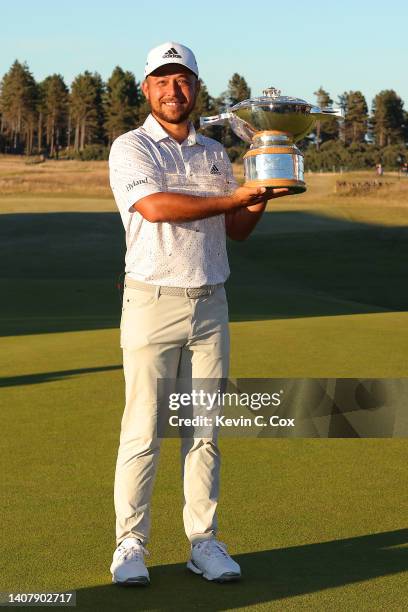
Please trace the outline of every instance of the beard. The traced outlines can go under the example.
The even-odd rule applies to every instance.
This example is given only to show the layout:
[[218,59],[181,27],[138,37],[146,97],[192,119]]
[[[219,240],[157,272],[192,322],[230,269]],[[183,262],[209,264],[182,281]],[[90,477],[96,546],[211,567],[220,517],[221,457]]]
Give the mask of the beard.
[[185,122],[188,118],[194,108],[196,99],[195,98],[185,107],[177,109],[173,109],[170,107],[166,107],[166,105],[161,103],[155,104],[155,107],[151,106],[152,110],[157,117],[163,121],[172,124],[177,124]]
[[155,114],[163,121],[173,124],[177,124],[182,123],[187,120],[190,114],[192,109],[188,108],[182,111],[179,111],[176,113],[161,108],[158,110],[154,110]]

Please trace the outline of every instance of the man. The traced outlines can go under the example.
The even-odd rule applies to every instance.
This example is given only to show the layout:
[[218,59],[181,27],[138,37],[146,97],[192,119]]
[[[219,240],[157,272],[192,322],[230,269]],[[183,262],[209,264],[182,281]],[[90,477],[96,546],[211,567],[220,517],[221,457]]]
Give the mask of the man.
[[[167,42],[155,48],[148,54],[142,90],[150,105],[151,112],[142,127],[122,135],[113,143],[109,160],[111,185],[126,232],[126,274],[121,329],[126,396],[115,476],[116,548],[111,568],[113,582],[121,584],[148,584],[149,575],[143,560],[150,527],[150,503],[160,444],[157,434],[157,378],[219,379],[228,377],[229,355],[228,313],[224,285],[229,273],[225,236],[238,240],[244,240],[256,225],[266,205],[264,188],[237,188],[229,160],[221,143],[196,133],[188,118],[193,109],[200,86],[196,61],[192,51],[179,43]],[[216,540],[220,457],[215,430],[212,438],[183,438],[181,448],[184,495],[183,519],[186,533],[191,545],[191,557],[187,565],[190,570],[209,580],[230,581],[241,578],[240,566],[228,555],[225,545]],[[276,190],[272,198],[287,194],[287,190]]]

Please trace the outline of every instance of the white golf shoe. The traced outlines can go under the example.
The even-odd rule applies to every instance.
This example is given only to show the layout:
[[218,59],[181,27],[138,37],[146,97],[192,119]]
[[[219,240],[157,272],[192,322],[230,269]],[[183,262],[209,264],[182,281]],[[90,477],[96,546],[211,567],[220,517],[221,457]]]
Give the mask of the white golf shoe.
[[210,581],[221,582],[227,582],[239,580],[241,576],[240,566],[233,560],[227,552],[225,544],[214,539],[210,539],[199,542],[192,547],[191,558],[187,564],[187,568],[193,572],[201,575],[206,579]]
[[112,582],[127,586],[144,586],[149,584],[149,574],[144,562],[144,555],[149,553],[143,546],[139,540],[135,538],[125,538],[117,548],[113,555],[113,560],[110,569],[112,576]]

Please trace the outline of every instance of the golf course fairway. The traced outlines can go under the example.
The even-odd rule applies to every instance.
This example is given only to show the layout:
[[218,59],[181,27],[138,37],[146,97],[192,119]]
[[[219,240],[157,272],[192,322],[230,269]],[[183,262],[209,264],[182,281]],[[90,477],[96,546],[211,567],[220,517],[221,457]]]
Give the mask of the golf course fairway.
[[[120,302],[115,284],[122,267],[124,248],[121,221],[108,199],[95,211],[90,204],[81,212],[78,198],[63,197],[45,200],[45,209],[31,211],[29,195],[0,198],[0,238],[3,248],[0,269],[2,290],[1,313],[1,505],[2,509],[0,591],[27,592],[77,591],[77,610],[405,610],[408,596],[407,445],[405,439],[269,439],[221,438],[222,461],[219,536],[242,567],[244,579],[239,584],[211,584],[185,569],[189,549],[181,519],[182,496],[178,440],[164,440],[152,508],[152,534],[147,561],[151,575],[150,588],[125,590],[111,584],[109,568],[114,547],[113,479],[124,396],[124,386],[119,338]],[[408,222],[401,203],[392,212],[392,223],[385,223],[381,203],[338,204],[323,214],[321,207],[294,206],[296,196],[266,213],[254,235],[245,243],[228,243],[232,275],[228,283],[232,342],[231,377],[406,377],[408,373],[408,289],[406,269],[408,258]]]

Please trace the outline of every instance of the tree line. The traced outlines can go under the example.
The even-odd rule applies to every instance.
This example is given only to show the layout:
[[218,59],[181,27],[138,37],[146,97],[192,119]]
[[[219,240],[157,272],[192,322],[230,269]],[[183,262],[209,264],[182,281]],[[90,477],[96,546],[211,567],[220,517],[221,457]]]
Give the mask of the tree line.
[[[86,71],[76,76],[69,88],[61,74],[53,74],[37,83],[27,64],[16,60],[0,81],[0,152],[31,155],[36,154],[58,158],[100,159],[107,158],[110,145],[117,136],[142,124],[150,111],[134,74],[116,66],[106,83],[97,72]],[[380,91],[375,97],[370,110],[361,91],[345,91],[336,102],[344,111],[344,121],[333,119],[317,123],[315,131],[300,144],[305,153],[306,164],[312,170],[340,164],[364,166],[371,165],[385,158],[398,155],[405,160],[406,143],[408,139],[408,116],[401,99],[393,89]],[[191,120],[198,126],[200,116],[220,112],[226,107],[250,97],[251,91],[244,77],[235,73],[228,82],[226,91],[217,97],[211,96],[203,81]],[[226,125],[214,127],[206,133],[222,141],[233,162],[248,148]],[[322,107],[333,105],[333,100],[321,86],[315,93],[317,104]]]
[[[407,161],[406,146],[408,139],[408,114],[404,109],[403,101],[393,89],[380,91],[373,99],[370,112],[365,98],[361,91],[348,91],[339,96],[336,104],[343,109],[344,121],[339,121],[333,118],[317,123],[315,131],[304,147],[305,151],[305,167],[310,170],[354,170],[371,167],[381,164],[388,169],[401,169]],[[322,107],[333,105],[333,101],[327,91],[320,87],[315,93],[317,105]]]

